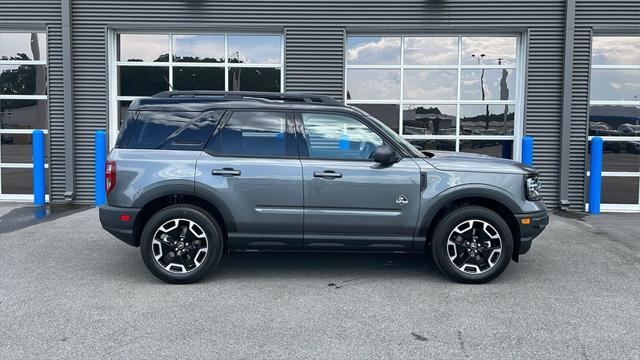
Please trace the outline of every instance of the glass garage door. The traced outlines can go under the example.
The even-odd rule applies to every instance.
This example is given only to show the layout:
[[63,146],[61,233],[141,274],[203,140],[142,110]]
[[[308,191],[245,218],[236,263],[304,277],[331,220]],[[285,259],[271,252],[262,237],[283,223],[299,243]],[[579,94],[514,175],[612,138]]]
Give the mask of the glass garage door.
[[[35,128],[45,131],[45,141],[48,137],[47,64],[46,34],[37,32],[0,32],[0,200],[33,200],[33,179],[32,132]],[[44,164],[48,168],[48,158]],[[48,155],[48,146],[45,147]]]
[[589,139],[599,135],[604,141],[602,186],[602,210],[617,211],[640,211],[640,36],[593,36],[589,120]]
[[283,38],[282,34],[168,33],[115,33],[111,42],[110,81],[111,94],[116,94],[110,98],[110,141],[113,146],[122,120],[131,101],[136,98],[149,97],[159,92],[171,90],[213,90],[281,92],[283,88]]
[[412,35],[396,36],[350,35],[347,42],[345,96],[347,103],[358,107],[373,115],[414,144],[426,150],[445,150],[478,153],[507,158],[519,158],[518,144],[522,121],[521,66],[519,36],[504,36]]

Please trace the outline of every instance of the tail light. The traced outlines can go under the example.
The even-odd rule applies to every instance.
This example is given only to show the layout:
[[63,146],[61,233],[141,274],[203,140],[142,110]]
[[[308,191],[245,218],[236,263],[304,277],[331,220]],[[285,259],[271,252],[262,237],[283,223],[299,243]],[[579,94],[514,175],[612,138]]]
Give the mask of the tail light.
[[106,193],[109,194],[111,190],[115,187],[116,181],[116,165],[115,161],[106,161],[105,168],[105,183]]

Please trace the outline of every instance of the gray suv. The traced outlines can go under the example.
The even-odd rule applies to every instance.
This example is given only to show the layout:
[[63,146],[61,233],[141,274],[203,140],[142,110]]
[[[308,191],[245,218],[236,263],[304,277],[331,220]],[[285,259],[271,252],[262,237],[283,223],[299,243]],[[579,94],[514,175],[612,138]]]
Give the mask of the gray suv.
[[225,251],[309,251],[430,252],[436,265],[443,273],[460,282],[481,283],[495,278],[505,270],[509,263],[528,251],[534,238],[540,234],[548,222],[548,215],[541,198],[537,172],[516,162],[488,156],[436,151],[420,151],[378,120],[359,109],[343,105],[328,97],[302,94],[274,93],[172,91],[134,101],[129,108],[114,149],[110,152],[106,166],[107,204],[100,207],[100,220],[104,229],[130,245],[139,247],[145,264],[156,277],[171,283],[190,283],[201,279],[216,267]]

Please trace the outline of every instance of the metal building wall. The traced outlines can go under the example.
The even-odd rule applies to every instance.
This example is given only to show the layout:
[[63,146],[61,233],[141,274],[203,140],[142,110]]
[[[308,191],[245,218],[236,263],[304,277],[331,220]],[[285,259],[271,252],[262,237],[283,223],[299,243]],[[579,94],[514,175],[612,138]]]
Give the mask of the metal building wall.
[[345,32],[343,28],[285,28],[285,87],[286,91],[312,92],[333,97],[339,101],[343,101],[344,58]]
[[591,59],[590,55],[591,43],[591,30],[583,28],[575,28],[572,79],[573,83],[571,98],[571,133],[570,137],[569,180],[568,195],[570,203],[570,209],[577,210],[584,210],[585,198],[585,192],[586,156],[588,137],[588,113],[589,91],[589,79]]
[[[510,33],[519,32],[526,35],[528,58],[525,95],[525,133],[536,138],[534,165],[542,171],[545,188],[544,195],[550,206],[556,207],[558,199],[558,189],[562,86],[564,0],[541,0],[533,2],[498,0],[491,1],[473,0],[428,1],[422,0],[389,1],[375,0],[327,0],[314,2],[290,0],[268,1],[231,0],[223,1],[184,1],[74,0],[73,5],[73,39],[75,106],[76,202],[89,202],[93,201],[93,130],[106,128],[108,116],[107,53],[107,29],[139,29],[212,31],[269,30],[285,33],[285,86],[288,91],[313,91],[341,98],[343,89],[344,38],[350,32],[384,33],[389,32],[467,32],[490,31]],[[570,200],[573,208],[581,207],[584,190],[584,155],[587,129],[588,79],[591,27],[615,24],[638,26],[639,2],[635,0],[620,1],[578,0],[577,8],[571,116]],[[52,200],[61,202],[64,189],[63,143],[65,137],[60,137],[62,89],[59,85],[59,20],[59,0],[53,1],[10,1],[3,4],[0,20],[9,22],[40,21],[49,24]]]
[[184,1],[75,0],[73,3],[75,107],[77,202],[91,202],[93,195],[91,159],[93,155],[92,142],[92,130],[107,127],[107,101],[106,28],[126,29],[143,28],[167,30],[181,30],[192,28],[200,31],[268,29],[285,32],[285,84],[288,91],[314,91],[341,98],[343,86],[343,64],[342,31],[382,33],[387,32],[468,32],[487,31],[528,33],[528,66],[525,115],[526,121],[526,133],[536,138],[536,154],[533,164],[542,171],[545,185],[545,197],[551,206],[556,206],[558,193],[558,174],[559,130],[561,107],[562,44],[563,40],[564,0],[542,0],[534,2],[465,0],[435,1],[416,0],[394,1],[370,0],[328,0],[311,2],[290,0],[270,1],[255,1],[241,0],[192,2]]

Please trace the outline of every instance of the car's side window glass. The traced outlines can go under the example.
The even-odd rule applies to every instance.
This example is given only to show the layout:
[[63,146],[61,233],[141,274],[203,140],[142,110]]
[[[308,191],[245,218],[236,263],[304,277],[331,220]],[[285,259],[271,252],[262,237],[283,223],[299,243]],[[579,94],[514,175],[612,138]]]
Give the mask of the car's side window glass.
[[161,146],[162,149],[187,150],[202,150],[205,144],[209,138],[213,130],[218,123],[224,113],[224,110],[210,110],[202,113],[196,116],[192,122],[176,131],[163,142]]
[[284,157],[292,155],[291,148],[292,129],[288,129],[287,113],[283,112],[259,111],[240,111],[232,113],[226,124],[219,132],[209,149],[216,154],[226,156]]
[[305,136],[308,148],[309,158],[338,159],[348,159],[365,160],[370,159],[376,147],[383,144],[382,138],[362,123],[354,118],[347,116],[335,114],[317,113],[302,113]]
[[198,112],[181,112],[159,111],[139,111],[138,117],[135,121],[129,141],[128,148],[145,149],[156,149],[160,147],[166,139],[176,132],[188,126],[192,121],[195,116],[197,116]]

